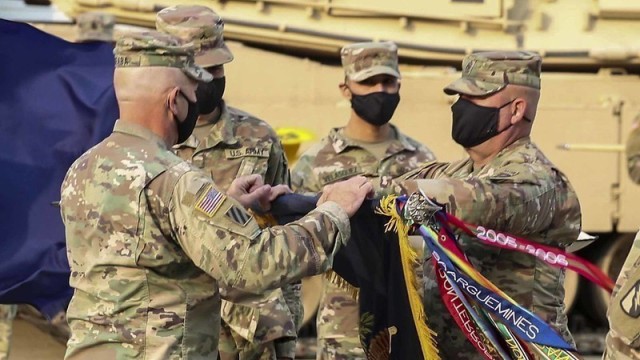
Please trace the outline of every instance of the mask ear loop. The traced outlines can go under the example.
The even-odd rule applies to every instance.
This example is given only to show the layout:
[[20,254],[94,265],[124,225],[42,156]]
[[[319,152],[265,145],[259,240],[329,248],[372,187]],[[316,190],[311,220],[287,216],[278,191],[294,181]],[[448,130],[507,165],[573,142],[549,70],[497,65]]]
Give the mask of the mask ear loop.
[[500,110],[505,107],[514,102],[517,98],[515,98],[510,101],[504,104],[498,108]]
[[[515,98],[510,101],[504,104],[498,108],[498,114],[500,110],[514,102],[517,98]],[[499,134],[507,130],[513,126],[514,125],[513,123],[509,123],[509,125],[503,129],[502,130],[498,130],[496,134],[494,136]],[[513,114],[512,115],[513,117]]]

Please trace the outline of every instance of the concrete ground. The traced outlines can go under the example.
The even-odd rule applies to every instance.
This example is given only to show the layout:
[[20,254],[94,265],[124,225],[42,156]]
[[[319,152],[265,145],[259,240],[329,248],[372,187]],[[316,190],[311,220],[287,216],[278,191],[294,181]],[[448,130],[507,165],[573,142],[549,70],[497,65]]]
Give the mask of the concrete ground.
[[[14,335],[12,341],[12,351],[8,360],[61,360],[64,356],[65,347],[37,328],[28,323],[19,319],[14,322]],[[600,360],[601,356],[586,356],[584,360]]]
[[65,346],[55,340],[51,337],[34,326],[20,319],[14,320],[14,333],[12,339],[12,346],[9,360],[59,360],[64,358]]

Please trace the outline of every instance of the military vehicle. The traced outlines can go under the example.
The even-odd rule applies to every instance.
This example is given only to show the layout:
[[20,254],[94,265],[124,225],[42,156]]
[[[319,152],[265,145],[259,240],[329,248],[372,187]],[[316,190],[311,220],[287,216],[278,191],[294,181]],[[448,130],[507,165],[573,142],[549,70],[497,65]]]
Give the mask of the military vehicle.
[[[465,154],[450,138],[450,106],[456,98],[442,94],[442,87],[459,76],[456,69],[467,53],[488,50],[526,50],[539,52],[544,60],[543,89],[533,139],[569,178],[579,194],[583,213],[583,230],[598,237],[597,241],[578,252],[596,263],[612,277],[616,277],[640,223],[636,207],[640,200],[640,189],[628,179],[623,149],[627,133],[640,109],[640,37],[640,3],[626,0],[413,0],[398,2],[375,0],[191,0],[187,3],[209,6],[225,18],[225,36],[236,57],[225,69],[228,78],[226,97],[229,102],[268,120],[275,127],[303,127],[319,138],[347,121],[350,104],[341,98],[336,85],[344,78],[339,63],[339,49],[347,43],[372,40],[391,40],[398,43],[402,66],[402,101],[393,120],[404,132],[428,145],[441,160],[456,160]],[[567,271],[566,300],[572,329],[580,341],[581,334],[594,332],[599,340],[606,325],[607,294]],[[119,24],[154,27],[155,12],[163,7],[186,2],[181,0],[52,0],[53,4],[72,18],[86,11],[100,11],[114,14]],[[41,25],[44,29],[74,40],[70,25]],[[317,285],[306,284],[304,293],[308,303],[317,305]],[[584,340],[578,347],[583,351],[597,351],[602,344]],[[306,314],[310,320],[314,311],[313,305],[307,305]]]

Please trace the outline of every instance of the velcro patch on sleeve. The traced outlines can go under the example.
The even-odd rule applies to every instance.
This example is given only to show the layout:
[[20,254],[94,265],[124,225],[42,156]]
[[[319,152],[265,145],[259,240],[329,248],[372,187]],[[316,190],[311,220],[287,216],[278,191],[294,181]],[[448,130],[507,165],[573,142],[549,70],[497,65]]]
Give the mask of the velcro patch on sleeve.
[[620,301],[620,305],[623,311],[629,316],[637,319],[640,315],[640,281],[637,281],[627,292]]
[[205,192],[204,190],[198,199],[195,204],[195,209],[203,213],[209,217],[213,217],[213,216],[223,203],[227,196],[216,190],[213,186],[209,185]]
[[235,206],[231,206],[227,211],[225,214],[232,221],[237,224],[238,224],[243,227],[247,225],[251,218],[251,215],[245,211],[245,210]]

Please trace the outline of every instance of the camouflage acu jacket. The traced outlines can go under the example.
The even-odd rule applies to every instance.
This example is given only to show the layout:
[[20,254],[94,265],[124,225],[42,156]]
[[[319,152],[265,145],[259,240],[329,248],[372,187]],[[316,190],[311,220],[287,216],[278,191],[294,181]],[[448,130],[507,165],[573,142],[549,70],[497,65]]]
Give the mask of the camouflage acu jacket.
[[67,313],[72,334],[67,346],[66,359],[216,359],[220,326],[220,295],[235,301],[253,301],[249,296],[282,286],[286,282],[326,270],[330,259],[350,234],[347,214],[333,202],[326,203],[302,219],[287,226],[260,230],[254,219],[236,202],[219,191],[208,176],[171,153],[162,140],[146,129],[132,123],[118,121],[112,134],[73,163],[63,182],[61,192],[61,211],[66,233],[67,253],[71,270],[70,284],[75,290]]
[[607,314],[609,322],[610,329],[606,337],[606,350],[603,358],[609,360],[628,360],[640,358],[640,303],[637,301],[640,293],[640,232],[638,232],[616,282],[616,285],[612,294],[611,301]]
[[[185,143],[174,146],[177,155],[210,174],[214,181],[222,190],[226,190],[234,179],[240,176],[252,174],[260,174],[267,185],[290,184],[289,172],[285,155],[277,135],[267,123],[245,112],[228,106],[223,101],[219,120],[214,125],[203,125],[206,135],[200,138],[194,134]],[[269,296],[270,301],[265,301],[258,308],[239,305],[223,301],[222,306],[222,318],[231,328],[250,342],[263,343],[284,337],[295,338],[297,325],[302,319],[300,284],[288,284],[282,289],[275,290]]]
[[321,191],[325,185],[357,175],[362,175],[372,179],[374,188],[378,191],[391,185],[392,179],[418,167],[422,163],[436,159],[433,153],[425,146],[399,132],[393,125],[392,129],[396,135],[396,140],[392,142],[382,159],[377,158],[342,134],[342,128],[332,129],[327,137],[323,138],[321,142],[313,146],[302,155],[292,171],[292,188],[299,193],[315,193]]
[[223,103],[219,121],[211,126],[211,130],[206,137],[200,139],[192,135],[185,143],[177,145],[173,148],[180,157],[211,174],[215,183],[223,189],[227,189],[233,180],[241,175],[258,174],[262,175],[265,183],[270,185],[289,184],[289,174],[286,158],[279,140],[273,129],[265,122],[243,111],[227,106]]
[[[623,360],[640,358],[640,304],[637,299],[640,292],[640,231],[634,240],[633,245],[619,274],[608,311],[608,317],[610,329],[606,337],[606,350],[603,358],[609,360],[619,359]],[[634,122],[633,128],[627,140],[626,150],[628,173],[633,182],[640,185],[640,114]]]
[[640,185],[640,123],[639,125],[640,119],[638,119],[635,128],[631,132],[628,138],[626,146],[626,152],[628,169],[628,173],[633,182]]
[[[430,162],[401,179],[426,179],[399,182],[400,192],[411,193],[420,188],[428,196],[445,205],[448,211],[468,223],[510,233],[543,244],[561,248],[565,248],[577,239],[581,226],[581,212],[576,194],[565,175],[551,163],[529,138],[523,138],[502,150],[498,155],[482,168],[474,169],[472,159],[449,163]],[[477,269],[486,277],[522,305],[532,310],[553,327],[569,342],[573,341],[567,326],[567,318],[564,312],[564,272],[530,255],[489,247],[463,235],[461,241],[463,249]],[[425,294],[425,306],[430,324],[438,334],[439,341],[455,345],[440,347],[444,359],[465,359],[479,356],[458,328],[442,303],[431,261],[426,261],[424,274],[429,278]],[[460,344],[449,342],[455,339],[460,340]]]

